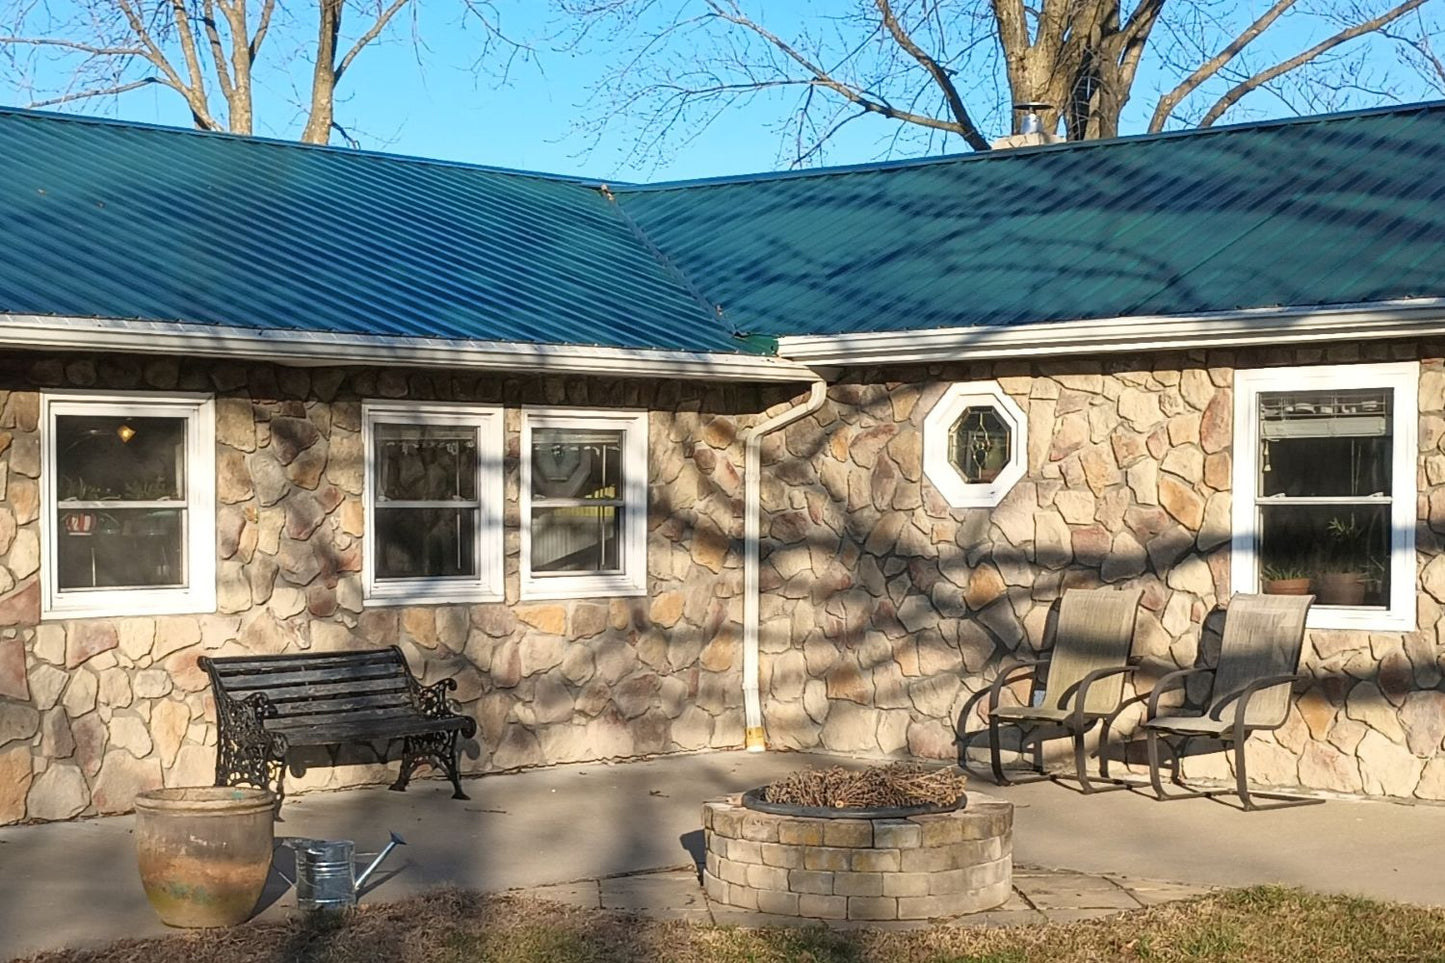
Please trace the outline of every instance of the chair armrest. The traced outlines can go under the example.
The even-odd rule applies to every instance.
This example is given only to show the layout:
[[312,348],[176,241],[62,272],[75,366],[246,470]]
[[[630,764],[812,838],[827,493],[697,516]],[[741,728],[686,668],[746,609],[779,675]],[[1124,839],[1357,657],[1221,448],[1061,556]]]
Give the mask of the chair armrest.
[[1269,676],[1254,680],[1236,693],[1226,695],[1211,707],[1210,715],[1218,719],[1226,706],[1233,702],[1237,702],[1235,709],[1234,731],[1238,733],[1243,727],[1249,699],[1259,692],[1280,685],[1302,681],[1308,677],[1302,674],[1281,674],[1282,675]]
[[1071,693],[1066,694],[1064,702],[1074,701],[1072,716],[1075,727],[1082,727],[1084,720],[1088,689],[1094,682],[1107,677],[1120,674],[1131,675],[1137,672],[1141,666],[1133,665],[1125,665],[1100,668],[1092,671],[1085,676]]
[[1046,666],[1050,660],[1046,658],[1023,660],[1006,669],[1001,669],[998,675],[990,687],[988,709],[990,716],[998,709],[1002,692],[1005,687],[1022,673],[1032,672],[1042,666]]
[[1157,718],[1158,712],[1158,704],[1162,694],[1173,688],[1182,686],[1185,679],[1192,676],[1205,673],[1212,674],[1217,670],[1211,668],[1203,667],[1193,667],[1174,671],[1163,676],[1155,685],[1150,695],[1147,708],[1146,720]]

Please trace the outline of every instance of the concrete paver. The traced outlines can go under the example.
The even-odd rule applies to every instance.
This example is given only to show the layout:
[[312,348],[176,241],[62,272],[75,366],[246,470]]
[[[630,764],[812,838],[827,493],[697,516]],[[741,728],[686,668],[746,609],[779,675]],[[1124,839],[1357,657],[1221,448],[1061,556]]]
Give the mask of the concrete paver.
[[1014,887],[1032,906],[1045,912],[1060,909],[1080,910],[1085,909],[1121,910],[1138,908],[1142,905],[1126,889],[1103,877],[1067,872],[1044,873],[1020,871],[1015,874]]
[[[454,801],[446,784],[427,780],[401,795],[378,788],[306,795],[287,800],[277,836],[354,839],[362,850],[377,848],[394,829],[409,841],[383,867],[363,902],[400,899],[443,884],[490,892],[523,890],[573,905],[602,907],[606,898],[622,912],[637,906],[698,919],[700,891],[690,870],[659,871],[695,863],[701,848],[700,806],[708,798],[762,784],[803,766],[837,764],[838,757],[784,753],[720,752],[613,765],[585,764],[468,780],[471,801]],[[980,786],[988,795],[1015,803],[1016,899],[997,910],[967,918],[968,925],[1014,925],[1187,897],[1212,887],[1275,883],[1432,905],[1445,905],[1445,808],[1374,801],[1332,801],[1322,806],[1248,813],[1203,798],[1162,804],[1134,791],[1082,797],[1061,786],[1044,782],[1008,787]],[[130,816],[0,829],[0,960],[42,949],[166,933],[144,900],[136,870]],[[276,874],[263,899],[262,918],[281,918],[295,908],[287,882]],[[708,906],[712,920],[749,924],[794,922]]]

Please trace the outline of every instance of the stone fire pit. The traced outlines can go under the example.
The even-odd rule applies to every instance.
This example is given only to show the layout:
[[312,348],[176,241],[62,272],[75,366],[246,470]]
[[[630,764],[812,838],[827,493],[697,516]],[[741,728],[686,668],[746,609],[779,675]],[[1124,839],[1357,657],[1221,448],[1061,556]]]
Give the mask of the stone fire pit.
[[908,815],[919,810],[832,810],[767,804],[769,813],[748,807],[762,795],[756,790],[703,804],[706,859],[703,884],[710,899],[726,905],[778,915],[819,919],[856,920],[933,919],[983,911],[1002,905],[1010,897],[1013,804],[974,796],[963,809]]

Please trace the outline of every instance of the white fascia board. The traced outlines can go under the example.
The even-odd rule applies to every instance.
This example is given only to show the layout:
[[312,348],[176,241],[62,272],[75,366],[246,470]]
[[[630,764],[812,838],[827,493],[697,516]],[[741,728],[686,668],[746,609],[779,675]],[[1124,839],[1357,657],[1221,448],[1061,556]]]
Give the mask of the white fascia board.
[[929,363],[945,361],[1171,350],[1437,335],[1445,333],[1445,297],[1310,308],[1261,308],[1185,316],[1149,316],[1053,322],[1001,327],[976,327],[817,336],[780,336],[779,356],[806,365]]
[[260,330],[169,322],[0,314],[0,344],[14,348],[182,354],[200,357],[258,359],[291,366],[353,365],[464,368],[538,373],[729,381],[787,382],[816,380],[816,375],[803,364],[753,355],[648,349],[375,336],[277,330]]

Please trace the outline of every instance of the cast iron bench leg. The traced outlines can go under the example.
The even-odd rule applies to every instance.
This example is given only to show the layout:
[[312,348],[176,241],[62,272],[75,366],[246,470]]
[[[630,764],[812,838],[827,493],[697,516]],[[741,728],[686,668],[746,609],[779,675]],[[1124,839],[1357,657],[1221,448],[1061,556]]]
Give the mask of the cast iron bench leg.
[[394,791],[405,791],[416,768],[423,762],[431,762],[443,770],[454,786],[453,798],[463,800],[470,799],[461,789],[458,759],[458,731],[443,732],[404,737],[401,769],[397,779],[389,788]]

